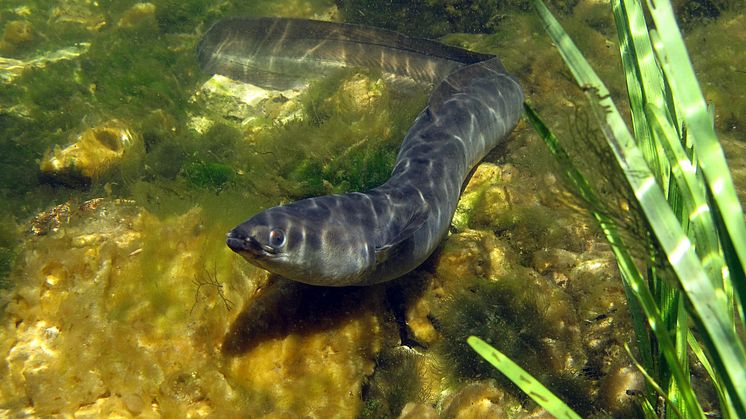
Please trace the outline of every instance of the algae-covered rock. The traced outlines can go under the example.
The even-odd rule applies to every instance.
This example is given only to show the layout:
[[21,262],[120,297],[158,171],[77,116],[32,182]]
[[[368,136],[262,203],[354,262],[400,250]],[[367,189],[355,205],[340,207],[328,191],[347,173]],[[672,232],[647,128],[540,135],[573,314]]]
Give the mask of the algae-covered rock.
[[[508,164],[483,163],[478,167],[465,190],[457,211],[456,228],[447,238],[427,268],[432,275],[424,277],[425,285],[407,300],[405,317],[412,339],[428,348],[425,354],[443,368],[445,381],[433,386],[432,391],[452,394],[451,399],[437,399],[442,417],[497,417],[508,411],[530,414],[517,400],[522,398],[501,374],[474,353],[465,342],[468,336],[475,335],[485,339],[521,365],[582,414],[592,414],[602,379],[627,357],[622,346],[631,339],[625,299],[611,251],[573,208],[557,208],[557,198],[563,199],[562,190],[554,180]],[[497,384],[461,385],[491,376]],[[627,402],[614,404],[613,409],[627,410]],[[546,415],[539,410],[530,415]]]
[[[81,42],[75,45],[46,53],[24,60],[2,57],[0,57],[0,82],[7,84],[11,83],[24,73],[27,69],[42,68],[52,63],[76,59],[78,57],[88,51],[91,43]],[[10,113],[19,113],[18,108],[24,108],[26,105],[18,105],[6,110]]]
[[465,386],[447,397],[443,403],[443,407],[441,417],[458,419],[500,417],[511,411],[520,411],[521,407],[517,399],[511,396],[504,391],[497,388],[493,383],[485,382],[476,382]]
[[141,25],[146,24],[148,25],[156,23],[155,17],[156,7],[153,3],[136,3],[127,10],[126,10],[117,23],[117,26],[121,28],[132,28]]
[[[70,203],[39,215],[19,254],[13,288],[0,292],[4,315],[0,329],[0,340],[4,355],[0,367],[6,378],[0,385],[2,413],[26,411],[33,415],[70,414],[97,416],[191,417],[250,415],[284,411],[295,414],[325,417],[338,414],[353,416],[361,407],[362,382],[373,370],[375,357],[389,333],[382,312],[380,293],[317,296],[318,306],[313,306],[313,292],[296,293],[293,306],[301,311],[290,313],[259,298],[264,293],[256,293],[265,276],[233,257],[222,245],[222,235],[201,228],[203,212],[196,208],[182,215],[161,219],[130,202],[101,199],[78,205]],[[257,322],[245,322],[259,306],[269,307],[264,313],[284,313],[283,322],[272,322],[266,333],[256,333]]]
[[[413,339],[418,342],[425,345],[429,345],[435,342],[440,338],[440,334],[436,329],[431,320],[431,314],[435,303],[432,299],[420,298],[410,300],[406,308],[405,319],[408,327],[412,334]],[[429,288],[426,292],[431,293],[436,296],[443,297],[443,289],[434,281],[428,281]]]
[[354,74],[352,77],[344,81],[339,88],[336,94],[329,99],[333,107],[344,108],[351,112],[366,112],[370,109],[380,106],[380,101],[385,89],[383,80],[379,79],[374,79],[362,74]]
[[299,116],[298,112],[299,108],[296,98],[300,93],[292,90],[280,92],[270,91],[254,85],[239,82],[223,76],[215,75],[206,81],[189,100],[209,112],[209,117],[202,115],[194,115],[189,123],[190,127],[201,133],[206,132],[217,119],[223,119],[237,124],[254,133],[266,128],[289,121]]
[[437,419],[439,416],[436,410],[432,406],[425,404],[411,402],[406,404],[399,415],[399,419]]
[[111,120],[100,125],[86,129],[75,137],[72,143],[64,148],[57,146],[47,151],[41,162],[40,167],[41,173],[55,181],[70,184],[88,184],[101,178],[115,165],[125,163],[131,163],[136,159],[140,158],[144,152],[144,145],[141,136],[119,120]]
[[49,11],[50,19],[55,25],[67,25],[79,27],[91,32],[95,32],[100,30],[107,25],[107,18],[98,7],[92,7],[88,4],[73,0],[67,0],[65,1],[56,2],[55,6]]
[[249,391],[242,394],[254,414],[287,415],[291,417],[309,415],[324,417],[353,417],[361,410],[363,385],[367,376],[372,374],[377,362],[376,357],[383,347],[392,343],[392,325],[385,316],[382,287],[364,288],[329,288],[308,286],[279,278],[275,278],[258,292],[233,323],[223,342],[222,350],[229,358],[225,372],[230,381]]
[[442,252],[440,253],[436,273],[440,278],[455,278],[480,277],[494,279],[507,275],[519,268],[515,263],[517,256],[509,245],[489,231],[481,230],[467,230],[451,235],[444,244]]
[[538,195],[526,192],[526,182],[516,182],[521,176],[520,170],[513,165],[507,164],[500,166],[490,163],[483,163],[477,167],[465,188],[453,221],[454,225],[460,228],[488,226],[498,230],[504,230],[515,224],[519,217],[526,211],[525,209],[538,205]]
[[[358,417],[368,418],[393,417],[400,414],[405,417],[404,410],[409,411],[409,415],[419,412],[427,417],[428,411],[413,406],[415,403],[420,406],[429,404],[433,405],[438,398],[441,385],[441,377],[439,369],[433,358],[424,351],[405,346],[386,347],[377,355],[375,373],[369,377],[365,385],[366,401]],[[428,413],[437,414],[433,408]]]
[[6,23],[4,27],[2,39],[0,39],[0,51],[5,50],[14,50],[16,47],[34,40],[35,36],[35,32],[31,23],[25,20],[14,20]]
[[645,387],[644,377],[635,366],[625,363],[621,363],[613,366],[603,379],[599,393],[602,407],[609,411],[617,412],[622,416],[630,416],[635,414],[636,392],[644,391]]

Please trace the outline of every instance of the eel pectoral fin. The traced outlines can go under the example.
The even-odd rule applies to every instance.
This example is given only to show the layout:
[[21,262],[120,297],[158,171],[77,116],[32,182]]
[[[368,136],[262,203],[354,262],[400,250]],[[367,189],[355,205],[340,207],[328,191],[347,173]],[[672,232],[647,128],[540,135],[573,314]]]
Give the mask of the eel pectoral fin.
[[385,243],[375,247],[376,266],[377,265],[387,260],[389,256],[395,254],[400,247],[409,239],[413,237],[414,233],[419,229],[424,226],[428,218],[428,209],[420,207],[416,212],[415,211],[407,222],[397,234]]

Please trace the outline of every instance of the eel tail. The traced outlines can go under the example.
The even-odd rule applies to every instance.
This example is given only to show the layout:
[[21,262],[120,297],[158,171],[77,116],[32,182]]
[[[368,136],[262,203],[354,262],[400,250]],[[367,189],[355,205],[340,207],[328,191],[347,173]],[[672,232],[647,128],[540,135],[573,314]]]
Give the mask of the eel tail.
[[205,33],[198,48],[198,62],[204,72],[218,74],[264,87],[283,90],[300,86],[310,77],[322,75],[341,67],[361,67],[380,71],[385,74],[412,79],[417,82],[437,84],[459,67],[493,58],[491,55],[482,54],[424,39],[408,37],[394,31],[349,24],[289,18],[262,17],[258,18],[231,18],[218,21]]

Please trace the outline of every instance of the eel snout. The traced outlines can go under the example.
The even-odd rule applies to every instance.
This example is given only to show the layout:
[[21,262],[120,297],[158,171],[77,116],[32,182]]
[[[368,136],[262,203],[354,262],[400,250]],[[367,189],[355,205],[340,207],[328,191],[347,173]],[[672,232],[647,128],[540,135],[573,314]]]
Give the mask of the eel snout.
[[226,244],[230,249],[248,259],[259,259],[273,256],[277,252],[267,246],[264,246],[252,236],[248,236],[237,230],[233,230],[226,235]]

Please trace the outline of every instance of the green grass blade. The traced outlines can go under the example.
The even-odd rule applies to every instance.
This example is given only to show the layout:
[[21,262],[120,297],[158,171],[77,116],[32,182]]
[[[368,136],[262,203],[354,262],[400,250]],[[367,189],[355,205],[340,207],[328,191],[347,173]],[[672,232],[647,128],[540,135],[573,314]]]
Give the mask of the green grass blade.
[[[653,388],[657,395],[664,399],[669,403],[674,413],[680,418],[685,417],[683,415],[675,403],[671,403],[668,399],[668,395],[650,375],[647,369],[637,361],[629,348],[629,347],[626,343],[624,347],[629,357],[635,366],[645,379],[648,384]],[[655,411],[648,398],[641,402],[641,407],[644,413],[647,418],[658,418],[659,416]]]
[[[689,330],[688,317],[683,299],[678,289],[673,292],[676,296],[676,307],[671,310],[675,313],[676,319],[674,330],[676,353],[679,363],[686,374],[690,375],[687,339]],[[682,391],[688,391],[685,389],[679,389],[676,381],[673,381],[669,389],[668,397],[677,407],[680,412],[686,417],[692,416],[689,412],[686,404],[683,399]]]
[[[634,192],[635,196],[690,303],[696,315],[696,323],[700,326],[719,374],[729,389],[737,413],[746,416],[746,392],[737,393],[736,388],[746,388],[746,353],[742,343],[731,327],[727,297],[721,288],[712,284],[694,251],[693,247],[668,204],[661,190],[618,111],[609,96],[608,91],[558,23],[540,0],[534,0],[534,4],[549,33],[578,83],[586,92],[603,131],[616,158]],[[689,412],[702,412],[700,407],[689,391],[683,391]],[[675,362],[669,362],[679,387],[688,385],[688,377],[684,376],[682,371],[676,371]],[[721,177],[713,190],[716,194],[726,189]],[[692,109],[685,109],[684,115],[692,114]],[[739,204],[737,217],[742,217]],[[739,240],[746,241],[745,233]],[[712,155],[712,149],[704,152]]]
[[[666,362],[679,380],[685,380],[686,375],[679,365],[674,345],[662,319],[658,305],[622,238],[614,221],[601,211],[591,209],[592,216],[596,219],[610,244],[618,264],[623,281],[625,292],[628,297],[640,353],[645,367],[652,371],[659,362],[653,360],[653,350],[650,338],[644,325],[648,324],[658,340],[658,346],[663,353]],[[601,201],[594,189],[574,164],[558,140],[529,105],[525,103],[524,108],[529,121],[542,138],[565,172],[566,177],[581,197],[592,208],[595,203]],[[697,404],[687,380],[682,385],[685,391],[689,391],[689,395],[684,397],[688,404]],[[651,393],[647,399],[655,400],[656,395]],[[646,315],[644,319],[640,314],[638,308]],[[652,389],[659,388],[657,383]]]
[[722,274],[725,263],[721,255],[716,229],[707,200],[706,193],[697,175],[695,166],[690,160],[682,146],[677,132],[662,110],[655,105],[650,104],[644,109],[658,141],[662,145],[669,160],[675,163],[671,165],[672,174],[683,200],[687,205],[688,220],[697,246],[696,250],[701,259],[707,273],[713,283],[723,287],[723,279]]
[[[700,344],[696,339],[691,331],[688,332],[687,337],[688,345],[692,352],[705,369],[714,383],[719,382],[719,379],[706,356]],[[716,385],[715,387],[721,408],[721,414],[724,419],[734,418],[736,417],[731,409],[731,403],[727,398],[727,396],[722,386]]]
[[[743,268],[746,264],[746,225],[743,218],[743,211],[735,192],[735,188],[721,147],[717,139],[709,113],[673,13],[672,7],[669,1],[659,0],[649,0],[649,8],[658,31],[652,33],[656,52],[671,85],[678,108],[682,109],[682,117],[686,123],[687,130],[695,146],[700,164],[714,200],[718,207],[725,227],[733,246],[739,267],[731,267],[731,276],[736,272],[743,272]],[[742,306],[746,298],[746,278],[733,276],[732,279]],[[738,381],[733,383],[736,388],[746,388],[746,373]],[[746,395],[742,395],[741,405],[746,405]],[[746,414],[746,410],[740,412]]]
[[[723,234],[720,238],[723,251],[723,255],[729,270],[723,274],[725,279],[729,279],[725,283],[726,287],[725,292],[728,297],[732,299],[733,295],[733,288],[739,287],[739,293],[741,296],[746,295],[740,292],[740,289],[746,286],[746,272],[743,271],[745,267],[738,262],[738,258],[731,238],[727,234]],[[717,206],[712,206],[715,222],[718,231],[725,231],[724,221]],[[736,298],[735,302],[737,311],[741,320],[741,326],[746,325],[746,317],[744,314],[742,301]]]
[[665,91],[660,68],[656,63],[652,45],[647,30],[642,8],[639,2],[634,0],[619,0],[611,2],[619,40],[620,54],[625,74],[635,137],[647,161],[653,172],[657,177],[660,185],[668,185],[669,165],[658,145],[652,138],[651,131],[644,111],[646,103],[650,103],[661,108],[665,108]]
[[641,400],[640,405],[642,410],[645,417],[645,418],[652,419],[657,419],[660,417],[656,414],[655,410],[650,402],[647,398]]
[[[741,307],[746,299],[746,279],[743,275],[743,269],[746,264],[746,225],[743,219],[743,211],[737,197],[724,154],[715,134],[713,124],[680,33],[678,29],[670,2],[655,0],[648,3],[654,21],[658,30],[652,33],[655,49],[664,71],[670,82],[674,98],[682,113],[689,135],[697,153],[699,162],[717,208],[716,216],[721,217],[723,228],[722,232],[728,234],[723,239],[731,282],[734,287]],[[736,350],[722,351],[723,347],[718,340],[721,336],[711,334],[703,337],[707,345],[719,354],[713,358],[713,363],[730,394],[736,413],[742,416],[746,415],[746,370],[746,355]],[[709,319],[703,317],[702,321],[707,328]],[[742,342],[735,343],[743,349]],[[740,362],[740,368],[734,366]]]
[[580,419],[580,416],[531,375],[499,351],[488,344],[476,336],[471,336],[467,339],[467,343],[481,356],[496,368],[549,413],[558,418],[563,418]]

